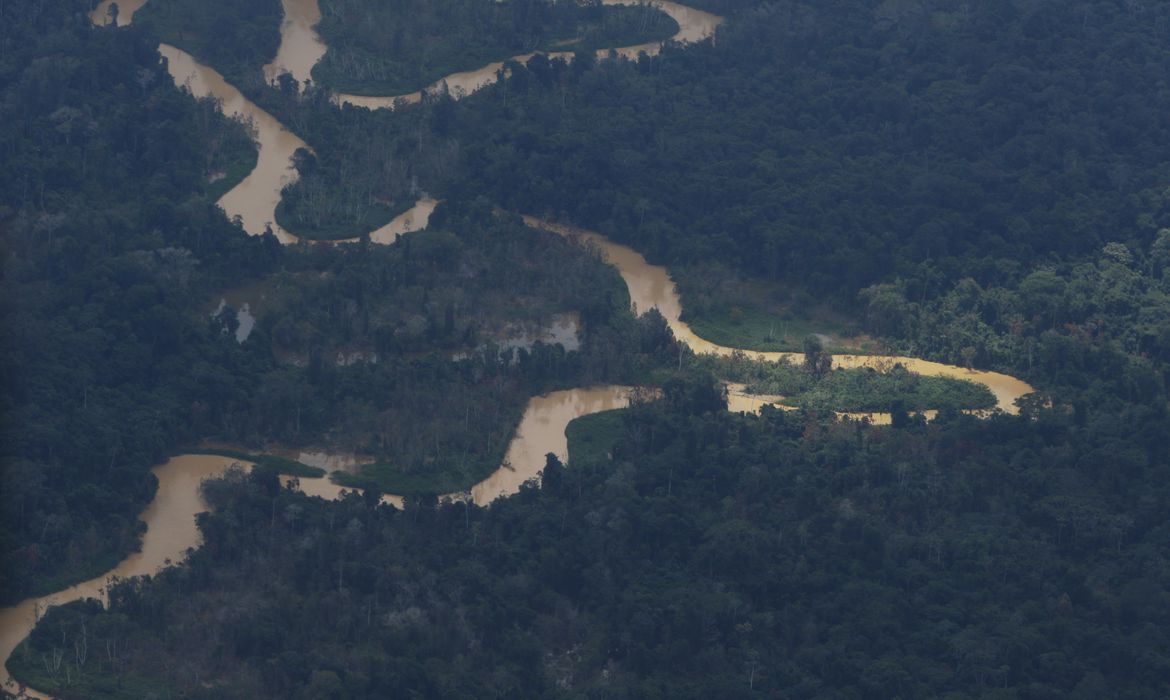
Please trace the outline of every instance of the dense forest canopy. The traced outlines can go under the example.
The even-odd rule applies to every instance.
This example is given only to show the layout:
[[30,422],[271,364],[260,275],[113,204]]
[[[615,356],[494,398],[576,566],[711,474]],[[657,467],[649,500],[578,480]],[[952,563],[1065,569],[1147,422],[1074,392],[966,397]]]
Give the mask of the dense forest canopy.
[[[695,6],[729,15],[714,42],[668,47],[656,58],[598,60],[584,47],[571,62],[538,58],[466,100],[439,93],[398,111],[337,108],[326,89],[264,82],[279,35],[278,3],[151,1],[131,28],[93,28],[87,0],[43,0],[23,7],[0,3],[0,445],[0,600],[10,602],[100,573],[137,545],[138,513],[155,491],[149,466],[208,437],[246,447],[332,445],[376,454],[369,492],[329,504],[279,484],[273,460],[204,485],[203,545],[183,565],[114,587],[108,610],[91,601],[53,609],[7,663],[16,677],[65,697],[736,697],[1163,698],[1170,692],[1167,535],[1170,402],[1170,6],[1124,0],[962,3],[952,0],[704,0]],[[589,251],[521,224],[517,213],[538,213],[598,229],[672,268],[688,312],[737,340],[737,320],[768,328],[772,304],[828,307],[871,335],[866,342],[951,363],[1012,371],[1039,387],[1011,414],[981,420],[954,409],[988,400],[978,388],[941,387],[899,373],[830,373],[815,335],[805,340],[806,365],[787,369],[693,357],[673,339],[660,313],[635,318],[615,272]],[[301,181],[286,192],[287,215],[315,216],[320,231],[355,225],[352,199],[399,208],[424,191],[444,198],[428,229],[390,245],[280,246],[272,236],[249,237],[212,203],[256,158],[247,130],[174,87],[155,50],[164,37],[213,65],[315,149],[296,158]],[[652,385],[632,407],[573,423],[568,464],[550,455],[541,478],[488,508],[435,501],[434,493],[467,487],[497,465],[529,395],[600,382]],[[570,311],[581,321],[580,349],[542,345],[503,355],[489,341],[493,328]],[[559,37],[532,2],[493,7],[483,46],[534,48]],[[726,379],[793,395],[800,411],[726,412]],[[269,290],[250,336],[238,343],[236,308],[210,312],[222,295],[241,288]],[[894,410],[890,428],[836,419],[829,412],[845,399]],[[331,1],[322,30],[342,21],[359,0]],[[404,510],[375,504],[382,487],[411,493]],[[905,409],[946,400],[936,421]],[[420,25],[463,4],[430,5]]]
[[1170,9],[1163,4],[1115,3],[803,2],[788,0],[748,11],[722,27],[715,44],[673,49],[660,59],[637,64],[604,63],[595,70],[536,70],[458,106],[448,128],[462,143],[457,192],[487,193],[503,206],[524,211],[553,211],[630,243],[654,259],[676,264],[717,257],[746,270],[849,300],[864,286],[902,277],[914,296],[939,294],[947,284],[968,275],[981,284],[1010,284],[1035,263],[1091,254],[1113,241],[1144,251],[1170,222],[1165,175],[1170,167],[1170,134],[1164,116],[1170,108]]
[[[1078,4],[799,2],[788,0],[742,11],[725,24],[714,44],[676,47],[647,62],[600,61],[580,53],[571,65],[541,59],[512,68],[512,79],[459,102],[437,98],[422,110],[337,110],[320,95],[272,100],[272,108],[318,149],[318,168],[294,186],[324,202],[343,199],[349,183],[399,199],[419,190],[452,198],[483,196],[513,211],[555,213],[628,243],[681,274],[684,296],[695,289],[692,314],[725,315],[732,305],[751,309],[752,299],[706,298],[705,266],[713,262],[856,313],[874,300],[859,291],[891,283],[910,305],[933,301],[967,277],[983,288],[1015,289],[1032,272],[1093,259],[1109,243],[1126,247],[1139,268],[1158,267],[1158,233],[1170,225],[1170,206],[1163,174],[1169,169],[1166,75],[1170,74],[1166,8],[1104,1]],[[884,322],[868,328],[886,336],[907,332]]]
[[0,149],[6,166],[0,169],[0,234],[4,252],[2,285],[3,471],[0,599],[9,600],[105,570],[136,543],[138,513],[154,494],[147,468],[166,456],[179,441],[190,438],[189,417],[192,405],[210,400],[199,371],[212,366],[229,373],[249,362],[247,355],[195,313],[195,303],[212,289],[270,264],[275,252],[231,225],[207,197],[214,174],[255,156],[251,139],[241,126],[224,120],[212,102],[197,102],[176,90],[158,59],[156,39],[145,30],[93,31],[86,15],[88,3],[62,1],[27,7],[4,4],[0,33]]
[[280,0],[248,0],[244,2],[224,2],[185,0],[150,0],[134,15],[133,24],[150,26],[160,38],[199,57],[201,61],[227,75],[237,76],[259,73],[259,69],[275,57],[280,39],[280,28],[283,12]]
[[1165,521],[1164,450],[1150,443],[1129,446],[1123,469],[1102,463],[1105,433],[1052,412],[1038,420],[951,418],[940,423],[889,430],[772,411],[759,418],[726,414],[701,376],[668,383],[666,400],[625,412],[601,461],[579,460],[573,446],[567,470],[550,458],[543,484],[484,510],[463,504],[374,508],[356,496],[334,506],[240,473],[205,488],[217,511],[200,521],[207,542],[185,566],[117,589],[109,612],[78,605],[52,614],[13,663],[44,680],[37,658],[85,637],[92,649],[116,639],[120,657],[90,662],[76,689],[137,683],[188,697],[378,697],[409,692],[424,697],[880,697],[1159,698],[1170,686],[1166,632]]
[[405,94],[422,88],[451,73],[474,69],[488,63],[539,50],[583,50],[634,45],[668,38],[678,31],[677,23],[648,2],[626,6],[603,6],[600,0],[510,0],[503,2],[476,0],[450,0],[438,3],[415,0],[378,1],[370,0],[325,0],[321,3],[323,18],[318,29],[329,48],[312,73],[315,80],[326,87],[346,93],[380,95]]

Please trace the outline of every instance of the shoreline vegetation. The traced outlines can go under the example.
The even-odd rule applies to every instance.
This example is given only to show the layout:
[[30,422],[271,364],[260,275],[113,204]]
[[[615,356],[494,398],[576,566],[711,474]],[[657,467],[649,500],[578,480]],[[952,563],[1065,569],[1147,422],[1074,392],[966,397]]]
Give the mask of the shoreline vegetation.
[[572,468],[609,461],[613,448],[619,441],[625,428],[624,417],[631,409],[623,408],[604,411],[580,417],[570,421],[565,430],[567,440],[568,466]]
[[321,0],[323,18],[316,28],[328,49],[312,71],[314,83],[338,93],[367,96],[406,94],[420,90],[451,74],[471,70],[531,52],[586,51],[664,41],[678,32],[678,22],[650,4],[604,6],[599,2],[579,3],[567,0],[493,3],[464,0],[436,3],[407,0],[376,4],[368,0]]
[[869,368],[839,368],[821,372],[784,361],[754,367],[736,376],[736,381],[746,384],[745,391],[751,395],[780,396],[782,405],[806,409],[847,413],[936,410],[940,411],[981,410],[995,408],[996,397],[986,386],[967,380],[919,375],[908,371],[897,363],[884,370]]
[[[142,532],[133,515],[154,490],[141,470],[173,447],[222,433],[250,445],[333,437],[407,459],[396,478],[459,478],[507,445],[522,399],[564,382],[655,376],[663,398],[569,424],[571,470],[549,458],[543,482],[489,508],[409,498],[401,511],[352,495],[331,505],[279,485],[271,471],[310,468],[296,460],[233,450],[211,452],[269,461],[267,471],[207,481],[202,546],[181,565],[114,585],[108,610],[88,601],[50,610],[10,662],[22,677],[70,696],[294,697],[648,695],[676,697],[964,695],[975,689],[1056,697],[1164,698],[1170,685],[1170,635],[1165,431],[1170,354],[1170,191],[1166,191],[1165,93],[1147,89],[1166,73],[1167,7],[1089,0],[1082,6],[995,4],[927,15],[885,4],[869,14],[846,2],[773,3],[740,15],[716,45],[666,49],[661,60],[598,66],[537,61],[464,104],[441,98],[403,115],[304,107],[309,132],[329,135],[330,177],[381,158],[439,163],[417,185],[444,198],[431,231],[386,248],[277,245],[245,236],[204,201],[207,149],[220,129],[160,81],[147,30],[76,32],[66,0],[46,0],[40,13],[11,12],[0,29],[14,81],[0,85],[0,147],[22,166],[0,174],[0,226],[14,271],[1,277],[12,434],[4,465],[4,592],[9,595],[92,565]],[[965,382],[912,375],[900,367],[832,371],[822,337],[803,341],[803,365],[750,365],[687,354],[656,312],[634,319],[587,257],[570,273],[547,260],[562,250],[486,216],[492,205],[519,211],[555,211],[671,266],[724,257],[729,269],[776,277],[864,314],[864,330],[958,365],[1004,368],[1045,388],[1020,402],[1020,413],[892,422],[890,429],[839,421],[821,410],[728,413],[720,380],[730,375],[806,406],[893,411],[987,403],[987,394]],[[448,349],[474,339],[484,290],[551,289],[579,308],[584,336],[579,353],[539,345],[506,361],[490,353],[451,363]],[[230,329],[193,307],[212,290],[290,268],[307,273],[301,307],[237,344]],[[694,315],[711,332],[776,342],[772,305],[712,303]],[[330,363],[322,348],[361,335],[389,350],[376,362]],[[458,287],[472,263],[500,264],[490,285]],[[270,340],[303,346],[305,366],[280,366]],[[353,136],[392,121],[410,124],[378,144]]]
[[[822,341],[825,351],[835,354],[886,354],[877,340],[866,336],[855,327],[818,316],[815,310],[807,314],[789,311],[779,313],[769,312],[744,303],[725,310],[709,310],[703,313],[684,311],[681,317],[698,336],[717,345],[759,352],[800,352],[803,348],[804,339],[811,335]],[[680,288],[680,299],[685,310],[688,299]]]
[[318,241],[337,241],[358,238],[367,235],[391,222],[399,215],[411,209],[416,203],[412,200],[399,200],[392,206],[375,202],[357,210],[354,216],[348,221],[314,221],[309,214],[301,213],[300,197],[301,189],[288,188],[275,209],[275,223],[299,238],[309,242]]
[[762,352],[800,352],[807,337],[816,336],[828,352],[846,354],[886,354],[884,343],[864,333],[860,319],[848,311],[839,310],[829,299],[818,298],[799,288],[789,288],[775,280],[736,271],[724,264],[709,261],[704,263],[670,267],[669,274],[675,282],[682,306],[682,318],[698,336],[718,345]]
[[261,68],[275,57],[281,40],[280,27],[283,16],[281,0],[150,0],[135,12],[132,27],[150,27],[164,43],[170,44],[196,57],[200,62],[212,67],[235,84],[240,84],[242,77],[249,74],[262,75]]
[[212,203],[217,201],[246,178],[255,168],[258,162],[258,149],[251,143],[251,149],[246,152],[242,152],[224,165],[222,170],[215,172],[219,176],[208,180],[204,187],[204,194]]
[[268,469],[283,475],[310,478],[323,478],[329,476],[325,469],[311,466],[290,458],[259,452],[260,453],[226,447],[177,447],[173,455],[211,455],[228,457],[252,463],[259,467]]

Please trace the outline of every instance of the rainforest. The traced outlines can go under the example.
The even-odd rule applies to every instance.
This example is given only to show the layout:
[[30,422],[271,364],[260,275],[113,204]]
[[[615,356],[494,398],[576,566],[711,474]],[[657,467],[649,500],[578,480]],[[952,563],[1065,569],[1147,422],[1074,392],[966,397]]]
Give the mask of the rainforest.
[[0,693],[11,698],[1165,698],[1170,687],[1170,5],[1126,0],[683,0],[38,0],[0,5]]

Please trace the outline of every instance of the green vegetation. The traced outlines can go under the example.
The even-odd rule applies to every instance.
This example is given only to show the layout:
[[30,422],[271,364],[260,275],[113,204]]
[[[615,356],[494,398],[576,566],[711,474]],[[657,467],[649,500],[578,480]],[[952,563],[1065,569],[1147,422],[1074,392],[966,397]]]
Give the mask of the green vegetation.
[[694,332],[702,338],[723,346],[760,351],[800,351],[802,339],[813,333],[825,335],[827,351],[865,354],[865,348],[859,348],[849,345],[848,326],[826,319],[795,316],[787,313],[777,314],[747,305],[736,305],[724,312],[710,311],[703,315],[686,313],[686,320]]
[[310,466],[293,459],[274,455],[262,454],[256,454],[240,450],[225,448],[212,448],[194,447],[192,448],[179,448],[175,453],[180,454],[215,455],[224,456],[254,463],[259,466],[268,468],[280,474],[309,478],[320,478],[326,475],[325,470],[317,467]]
[[335,207],[340,210],[344,207],[344,202],[331,206],[316,198],[302,199],[303,190],[299,188],[288,188],[275,210],[276,223],[287,230],[296,232],[297,237],[310,240],[340,240],[356,238],[369,234],[385,225],[414,205],[414,201],[400,201],[393,207],[374,202],[347,208],[354,214],[341,220],[328,218],[328,212]]
[[678,32],[678,23],[649,3],[604,8],[599,0],[580,3],[573,0],[518,0],[497,3],[478,0],[448,0],[439,3],[416,0],[373,1],[369,0],[321,0],[323,18],[317,29],[329,50],[312,71],[315,82],[334,91],[364,95],[398,95],[417,91],[452,73],[474,69],[524,53],[554,50],[592,50],[664,40]]
[[864,353],[872,349],[873,341],[861,335],[859,325],[847,314],[835,309],[825,300],[814,297],[803,290],[786,286],[783,281],[753,276],[716,262],[707,262],[672,269],[671,274],[685,303],[683,318],[699,336],[723,346],[762,351],[801,351],[803,339],[811,335],[819,336],[830,352]]
[[[263,280],[265,303],[257,310],[257,326],[243,347],[267,361],[251,378],[258,383],[247,404],[228,419],[213,413],[201,424],[204,430],[231,444],[316,445],[372,454],[377,460],[355,476],[339,475],[340,483],[410,495],[465,490],[498,468],[530,396],[582,384],[637,381],[679,353],[659,314],[634,320],[620,276],[597,257],[559,237],[525,228],[516,217],[495,216],[487,206],[442,206],[433,214],[429,230],[410,234],[392,246],[359,245],[311,250],[285,256],[283,269]],[[583,335],[579,352],[541,343],[504,353],[482,338],[516,321],[537,321],[565,311],[579,312]]]
[[[631,62],[539,66],[457,104],[443,121],[446,132],[458,135],[460,159],[452,175],[422,184],[429,192],[476,194],[512,211],[549,212],[612,237],[673,268],[713,262],[805,292],[850,314],[868,302],[857,294],[874,284],[898,284],[908,305],[927,303],[967,276],[983,287],[1014,287],[1041,265],[1092,256],[1111,240],[1139,255],[1170,222],[1165,175],[1170,169],[1170,144],[1162,116],[1170,111],[1170,94],[1147,90],[1170,71],[1170,56],[1159,28],[1170,21],[1163,5],[1131,13],[1106,0],[1054,6],[982,2],[965,13],[945,2],[914,3],[903,12],[890,3],[785,1],[742,12],[722,26],[717,43],[669,49],[650,66]],[[906,331],[886,322],[869,326],[883,336],[904,336]]]
[[[444,506],[411,501],[403,513],[357,495],[331,505],[236,472],[205,491],[215,510],[200,521],[206,544],[185,563],[146,582],[125,582],[114,590],[108,612],[92,605],[71,625],[49,622],[13,658],[36,659],[77,648],[102,649],[116,634],[123,677],[142,676],[192,698],[371,697],[399,694],[452,697],[642,697],[657,693],[671,698],[827,697],[980,697],[990,690],[1016,697],[1112,697],[1154,700],[1170,691],[1165,650],[1170,648],[1164,556],[1166,447],[1159,417],[1121,399],[1078,416],[1061,409],[981,420],[959,415],[897,429],[842,423],[805,413],[729,414],[714,400],[719,388],[701,374],[685,373],[666,385],[664,399],[587,421],[614,437],[611,460],[578,459],[539,489],[531,486],[487,509],[460,503]],[[96,654],[82,665],[66,653],[58,677],[110,675]]]
[[[24,645],[6,661],[9,671],[29,686],[63,699],[100,698],[111,700],[138,700],[149,697],[161,700],[179,697],[167,684],[143,674],[122,672],[123,663],[114,646],[74,649],[75,659],[67,660],[39,653],[52,647],[54,638],[91,639],[101,639],[115,645],[120,629],[125,629],[125,622],[117,619],[106,621],[95,629],[84,629],[85,625],[92,624],[92,617],[102,613],[102,603],[91,599],[50,608]],[[85,664],[87,672],[72,675],[61,669],[80,658],[92,657],[93,661]]]
[[[499,468],[507,448],[506,441],[490,454],[485,455],[476,463],[463,463],[438,473],[411,473],[404,470],[402,465],[383,462],[360,465],[359,473],[335,472],[332,477],[333,481],[343,486],[358,488],[374,488],[380,492],[406,496],[431,496],[465,491]],[[511,417],[517,425],[523,412],[522,408]]]
[[[677,351],[659,322],[630,319],[616,273],[563,242],[494,219],[485,203],[436,217],[436,230],[401,246],[322,251],[282,249],[272,237],[250,237],[226,220],[207,195],[207,176],[243,159],[252,142],[242,126],[219,117],[211,101],[197,102],[176,89],[157,62],[157,37],[149,23],[118,29],[89,27],[75,2],[60,0],[32,18],[4,5],[3,41],[8,48],[0,65],[0,147],[14,166],[0,171],[0,233],[9,256],[1,288],[5,393],[0,599],[10,601],[97,573],[138,545],[138,514],[154,493],[149,468],[183,446],[211,439],[237,444],[340,443],[348,448],[369,445],[415,479],[459,479],[497,465],[528,396],[575,383],[619,381],[642,375]],[[449,361],[451,351],[476,347],[478,322],[537,317],[545,311],[580,310],[587,339],[580,354],[543,346],[507,359],[483,353],[462,365]],[[200,303],[228,286],[268,277],[296,280],[309,295],[287,295],[244,345],[234,342],[228,316],[209,320]],[[328,351],[368,342],[379,362],[336,367]],[[282,363],[283,353],[301,354],[305,367]]]
[[[207,198],[208,175],[240,159],[242,131],[175,89],[158,66],[151,23],[122,30],[89,28],[81,0],[0,4],[0,184],[0,373],[5,385],[0,411],[0,596],[9,601],[89,573],[136,546],[139,511],[155,491],[148,468],[183,444],[340,444],[378,455],[367,475],[419,495],[485,470],[502,456],[527,396],[571,385],[658,379],[663,398],[570,425],[572,465],[488,509],[414,496],[401,512],[360,493],[331,504],[279,485],[272,468],[233,472],[203,489],[212,511],[197,520],[205,543],[184,565],[112,587],[109,610],[85,602],[50,614],[8,662],[17,676],[71,697],[302,698],[902,697],[1159,700],[1170,695],[1170,479],[1170,221],[1167,5],[1107,0],[1062,3],[841,0],[704,1],[738,9],[715,44],[669,48],[655,61],[534,60],[503,83],[458,103],[443,95],[396,113],[334,108],[320,89],[305,92],[241,84],[314,146],[318,160],[301,159],[303,194],[332,192],[341,203],[321,224],[345,223],[352,203],[403,202],[421,190],[444,198],[431,229],[392,246],[281,246],[233,227]],[[738,370],[768,390],[794,389],[807,405],[986,402],[980,390],[891,373],[831,373],[814,343],[807,368],[729,367],[681,352],[658,313],[632,318],[612,270],[553,236],[530,231],[493,208],[561,216],[610,234],[676,269],[721,265],[761,283],[739,306],[753,335],[802,294],[910,354],[1015,372],[1042,388],[1011,415],[979,419],[952,411],[887,427],[835,421],[822,410],[728,414],[720,378]],[[541,345],[505,356],[479,345],[479,324],[577,310],[584,330],[580,352]],[[251,337],[236,344],[229,314],[210,320],[201,304],[224,288],[260,280],[274,290]],[[679,275],[689,311],[712,324],[732,314],[739,290]],[[377,362],[334,363],[348,349],[376,354]]]
[[731,372],[736,381],[747,383],[748,393],[784,396],[786,405],[819,410],[850,412],[890,411],[892,407],[913,411],[930,409],[945,410],[982,409],[995,407],[996,399],[986,386],[969,381],[944,377],[927,377],[911,373],[897,363],[885,370],[868,368],[836,369],[821,373],[787,362],[763,364],[729,361],[731,365],[739,365],[739,371]]
[[208,405],[219,401],[230,413],[232,401],[216,395],[208,376],[231,376],[248,362],[240,348],[213,330],[195,305],[215,288],[268,269],[273,259],[263,240],[249,237],[229,223],[204,193],[208,176],[231,162],[256,156],[246,129],[221,117],[211,101],[198,102],[178,92],[158,63],[157,38],[145,28],[93,29],[87,22],[88,1],[54,0],[38,5],[38,13],[10,4],[0,6],[0,148],[6,167],[0,168],[0,244],[5,252],[4,274],[0,276],[0,370],[5,395],[0,407],[2,491],[0,502],[0,601],[9,602],[99,574],[138,546],[139,513],[154,495],[155,481],[148,468],[165,459],[176,445],[199,438],[190,418]]
[[580,417],[570,422],[565,430],[568,441],[568,453],[570,466],[605,462],[614,447],[622,437],[625,424],[622,416],[625,409],[616,409]]
[[222,165],[222,170],[213,170],[203,191],[208,200],[217,201],[247,177],[255,167],[258,161],[258,151],[254,144],[249,140],[248,146],[235,159],[227,160]]
[[488,217],[478,222],[448,216],[449,207],[442,207],[432,216],[432,229],[404,236],[396,245],[324,250],[294,261],[268,279],[265,304],[257,310],[259,326],[271,339],[276,350],[308,361],[315,357],[330,359],[349,351],[361,349],[380,357],[431,350],[472,351],[510,321],[546,319],[557,313],[586,309],[595,318],[600,314],[622,311],[628,303],[620,277],[612,268],[561,238],[528,229],[511,220]]
[[280,40],[279,30],[283,12],[280,0],[248,0],[244,2],[229,0],[149,0],[134,15],[133,24],[146,26],[156,32],[160,39],[189,53],[238,84],[240,76],[259,73],[262,66],[272,61],[276,54]]

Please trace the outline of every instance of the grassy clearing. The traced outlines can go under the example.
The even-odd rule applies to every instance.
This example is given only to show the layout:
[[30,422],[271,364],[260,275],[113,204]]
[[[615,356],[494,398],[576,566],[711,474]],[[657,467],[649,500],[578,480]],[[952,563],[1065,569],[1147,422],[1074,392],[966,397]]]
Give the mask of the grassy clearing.
[[568,440],[569,465],[577,465],[607,461],[611,451],[620,438],[624,429],[623,412],[629,409],[614,409],[584,416],[571,421],[565,429]]
[[158,681],[131,675],[118,677],[108,674],[88,674],[68,684],[53,679],[36,663],[27,663],[17,660],[19,649],[8,662],[9,673],[19,682],[62,700],[141,700],[146,697],[167,700],[181,696]]

